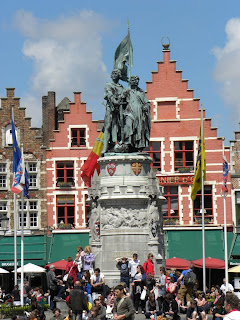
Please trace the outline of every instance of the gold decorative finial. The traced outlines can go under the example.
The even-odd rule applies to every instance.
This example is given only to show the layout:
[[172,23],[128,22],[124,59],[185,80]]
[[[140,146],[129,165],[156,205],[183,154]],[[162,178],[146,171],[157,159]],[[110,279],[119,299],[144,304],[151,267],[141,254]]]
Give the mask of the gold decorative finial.
[[165,36],[163,36],[161,40],[162,45],[164,49],[165,50],[169,50],[170,45],[170,41],[169,37]]

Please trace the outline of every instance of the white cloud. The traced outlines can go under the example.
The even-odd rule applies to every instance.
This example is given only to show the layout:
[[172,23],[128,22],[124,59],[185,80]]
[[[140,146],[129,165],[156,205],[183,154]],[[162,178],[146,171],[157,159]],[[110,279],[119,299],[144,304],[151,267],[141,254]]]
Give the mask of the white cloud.
[[222,87],[221,93],[227,106],[231,106],[235,116],[240,116],[240,18],[232,18],[227,22],[225,30],[227,36],[227,40],[225,45],[223,48],[217,47],[212,50],[215,55],[217,59],[214,75],[215,75],[215,79],[221,83]]
[[[105,20],[102,16],[92,11],[85,10],[70,16],[62,16],[53,21],[37,18],[30,12],[20,10],[15,14],[14,25],[25,37],[22,51],[24,55],[33,61],[33,71],[31,81],[31,91],[26,93],[23,97],[21,105],[27,107],[27,111],[32,117],[32,125],[41,126],[41,99],[42,95],[46,95],[48,91],[56,91],[58,102],[67,95],[72,100],[72,91],[82,91],[87,101],[102,103],[103,87],[108,77],[107,71],[102,59],[102,49],[101,34],[109,29],[110,23]],[[39,115],[36,120],[36,114]]]

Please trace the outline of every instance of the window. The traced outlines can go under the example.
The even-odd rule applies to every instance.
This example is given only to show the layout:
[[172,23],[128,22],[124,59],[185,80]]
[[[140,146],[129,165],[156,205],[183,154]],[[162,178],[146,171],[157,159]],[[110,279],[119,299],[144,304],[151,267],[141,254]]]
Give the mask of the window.
[[175,142],[174,143],[175,165],[175,171],[184,172],[188,172],[194,169],[193,161],[194,157],[193,145],[193,141],[177,141]]
[[[208,186],[204,186],[204,222],[207,224],[212,222],[213,221],[212,196],[212,186],[206,185]],[[196,198],[194,201],[194,222],[197,223],[202,223],[202,196],[201,191],[199,191],[196,196]]]
[[[30,201],[24,201],[23,206],[23,227],[26,228],[34,228],[38,227],[38,202],[36,201],[32,201],[28,200]],[[19,203],[19,230],[22,226],[22,204],[20,200]]]
[[70,196],[57,196],[57,223],[59,224],[61,223],[74,225],[74,219],[75,205],[74,196],[68,195]]
[[240,227],[240,192],[238,191],[236,191],[235,195],[235,199],[236,215],[236,226],[239,227]]
[[[3,217],[7,217],[7,201],[0,201],[0,216],[1,218]],[[4,227],[1,225],[1,220],[0,221],[0,228]]]
[[27,168],[29,176],[29,188],[37,188],[37,163],[27,163]]
[[155,141],[151,141],[149,147],[145,148],[144,151],[145,152],[149,153],[153,160],[151,167],[157,169],[160,171],[161,169],[161,142]]
[[71,147],[86,147],[86,129],[84,128],[78,128],[74,129],[71,129]]
[[72,161],[60,161],[62,162],[57,162],[56,167],[57,186],[60,187],[70,187],[74,186],[74,162]]
[[166,199],[163,204],[162,206],[163,220],[164,218],[163,223],[166,225],[174,225],[179,223],[179,218],[178,199],[178,187],[176,186],[164,186],[164,190],[163,195]]
[[7,188],[7,170],[6,163],[0,163],[0,188]]

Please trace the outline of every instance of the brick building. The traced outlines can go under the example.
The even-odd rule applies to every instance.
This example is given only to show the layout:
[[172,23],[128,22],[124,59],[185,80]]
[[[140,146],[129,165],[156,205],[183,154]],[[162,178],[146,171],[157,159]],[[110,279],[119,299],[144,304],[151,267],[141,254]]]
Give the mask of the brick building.
[[[12,107],[14,111],[14,121],[16,130],[16,134],[19,147],[23,144],[25,163],[29,173],[29,183],[30,181],[29,191],[30,199],[24,199],[23,211],[24,215],[23,223],[24,227],[25,243],[25,261],[44,265],[46,261],[46,240],[47,220],[46,185],[45,150],[42,146],[42,135],[40,129],[31,127],[31,118],[25,117],[25,108],[20,106],[20,98],[14,97],[14,88],[6,88],[6,97],[1,97],[0,120],[1,133],[0,136],[0,219],[8,217],[9,223],[7,230],[3,229],[2,220],[0,231],[0,266],[6,267],[13,266],[14,254],[13,238],[14,222],[14,208],[13,193],[10,191],[13,180],[12,167],[12,129],[11,123],[12,115]],[[17,249],[18,253],[17,257],[20,264],[20,241],[21,217],[21,199],[19,194],[16,198],[18,241]]]
[[[174,256],[185,258],[190,260],[202,258],[201,207],[201,196],[199,192],[194,203],[190,198],[198,147],[198,142],[200,130],[201,112],[199,108],[199,99],[194,98],[193,90],[188,88],[188,80],[182,79],[182,70],[176,70],[176,61],[170,59],[170,49],[166,47],[163,51],[163,61],[159,61],[157,71],[152,72],[152,81],[147,82],[147,96],[151,103],[152,123],[150,153],[154,160],[153,165],[156,170],[159,182],[163,187],[166,202],[163,206],[166,258],[170,258]],[[206,159],[206,178],[204,192],[205,207],[206,241],[206,256],[224,259],[223,234],[223,199],[221,195],[222,175],[222,137],[217,137],[217,128],[211,127],[211,119],[205,117],[204,110],[204,124]],[[226,199],[227,213],[227,225],[232,228],[231,197],[230,193]],[[229,162],[229,148],[225,148],[225,154]],[[231,183],[230,178],[227,185],[231,190]]]

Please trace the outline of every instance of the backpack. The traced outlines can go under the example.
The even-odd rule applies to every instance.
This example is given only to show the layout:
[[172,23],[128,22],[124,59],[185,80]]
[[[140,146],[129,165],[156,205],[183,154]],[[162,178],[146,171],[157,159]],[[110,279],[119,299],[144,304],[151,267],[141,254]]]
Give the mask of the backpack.
[[196,281],[196,274],[192,271],[188,271],[184,278],[184,285],[189,287],[193,287],[195,285]]

